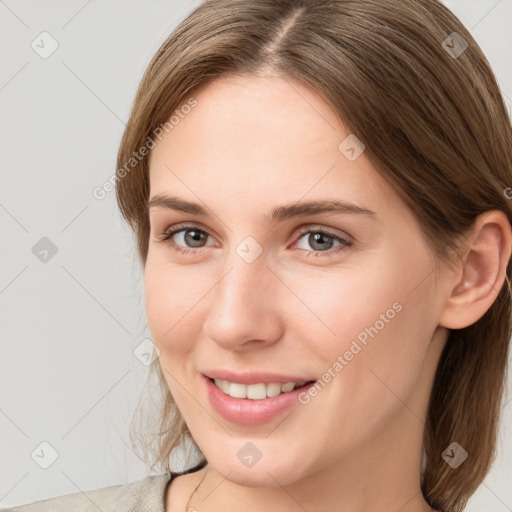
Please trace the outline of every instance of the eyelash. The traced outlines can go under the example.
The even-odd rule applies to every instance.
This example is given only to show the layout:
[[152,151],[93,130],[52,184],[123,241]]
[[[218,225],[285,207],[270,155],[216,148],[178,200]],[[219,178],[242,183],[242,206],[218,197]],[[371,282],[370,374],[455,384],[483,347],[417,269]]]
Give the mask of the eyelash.
[[[307,257],[311,256],[318,257],[327,257],[348,249],[352,246],[352,242],[349,241],[322,228],[313,229],[310,227],[305,227],[300,230],[299,235],[300,235],[297,241],[301,239],[303,235],[310,233],[319,233],[329,237],[331,237],[341,242],[341,245],[334,249],[330,249],[326,251],[305,251],[308,253]],[[167,230],[158,237],[159,242],[168,242],[176,234],[182,231],[194,230],[208,235],[208,232],[200,228],[196,225],[178,225],[171,230]],[[185,249],[177,245],[173,242],[166,244],[169,245],[171,249],[182,254],[194,254],[201,249]]]

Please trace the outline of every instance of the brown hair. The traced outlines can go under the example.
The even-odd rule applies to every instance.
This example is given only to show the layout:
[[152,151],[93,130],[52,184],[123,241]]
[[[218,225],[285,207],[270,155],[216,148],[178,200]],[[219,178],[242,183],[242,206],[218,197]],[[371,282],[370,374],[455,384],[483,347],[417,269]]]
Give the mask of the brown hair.
[[[366,145],[365,155],[401,196],[419,222],[424,237],[438,259],[452,264],[477,216],[489,210],[502,210],[512,225],[512,207],[503,190],[512,183],[512,129],[499,87],[485,55],[460,21],[437,0],[257,0],[210,0],[197,7],[182,21],[155,54],[140,83],[118,153],[116,183],[117,200],[122,214],[136,234],[140,259],[145,266],[150,228],[147,204],[149,189],[148,156],[135,160],[127,172],[125,165],[199,86],[228,73],[253,75],[271,74],[301,81],[322,96],[346,127]],[[494,463],[511,332],[511,261],[507,263],[506,282],[492,305],[477,322],[463,329],[451,330],[436,372],[424,432],[424,455],[421,486],[425,500],[433,507],[447,512],[461,511]],[[191,436],[167,386],[157,358],[154,364],[164,397],[153,460],[169,470],[169,457],[175,448]],[[469,453],[470,462],[453,470],[440,455],[455,440]]]

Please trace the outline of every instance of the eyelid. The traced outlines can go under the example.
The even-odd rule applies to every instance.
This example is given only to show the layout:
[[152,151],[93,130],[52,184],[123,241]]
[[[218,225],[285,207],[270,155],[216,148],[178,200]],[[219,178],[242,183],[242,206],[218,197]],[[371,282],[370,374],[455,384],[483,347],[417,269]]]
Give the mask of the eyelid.
[[167,228],[159,235],[157,237],[159,241],[164,241],[174,235],[181,231],[189,229],[195,229],[204,233],[213,238],[210,232],[210,230],[204,227],[199,223],[190,223],[184,222],[186,223],[181,223],[174,225]]
[[340,232],[337,229],[328,227],[318,224],[308,224],[298,228],[298,234],[302,236],[304,234],[310,232],[322,232],[329,236],[330,236],[345,240],[347,242],[354,243],[355,238],[343,231],[342,234],[336,234]]

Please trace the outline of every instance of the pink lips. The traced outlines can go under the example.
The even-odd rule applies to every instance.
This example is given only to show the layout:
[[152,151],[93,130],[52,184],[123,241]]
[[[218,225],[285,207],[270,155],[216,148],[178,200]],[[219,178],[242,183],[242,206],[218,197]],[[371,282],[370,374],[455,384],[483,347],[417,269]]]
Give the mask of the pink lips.
[[[202,380],[204,381],[207,395],[214,410],[221,416],[228,421],[242,425],[260,425],[270,421],[282,414],[292,406],[298,402],[298,395],[306,390],[315,383],[311,382],[300,388],[273,397],[269,397],[259,400],[234,398],[226,394],[220,389],[206,376],[202,374]],[[223,377],[214,377],[247,384],[265,382],[300,382],[308,379],[294,377],[285,381],[281,378],[267,374],[263,379],[261,374],[256,377],[254,373],[244,379],[251,382],[243,382],[238,379],[230,379],[226,377],[227,372],[222,371]],[[222,374],[215,372],[218,375]]]

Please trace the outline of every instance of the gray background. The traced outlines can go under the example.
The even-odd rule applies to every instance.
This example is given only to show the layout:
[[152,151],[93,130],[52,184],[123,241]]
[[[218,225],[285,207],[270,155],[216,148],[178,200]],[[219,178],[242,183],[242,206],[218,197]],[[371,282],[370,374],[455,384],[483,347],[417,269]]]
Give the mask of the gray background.
[[[0,0],[0,40],[1,164],[0,219],[2,231],[2,261],[0,277],[1,339],[0,382],[0,506],[11,506],[54,496],[137,480],[148,474],[143,463],[131,452],[127,429],[147,375],[147,366],[132,352],[150,334],[145,321],[142,275],[136,259],[134,238],[120,218],[112,191],[102,200],[95,199],[91,193],[114,173],[116,152],[139,79],[154,52],[176,25],[200,1],[66,0],[56,1]],[[473,34],[493,66],[509,109],[512,113],[512,71],[510,51],[512,47],[512,0],[446,0],[445,4],[454,11]],[[469,503],[468,512],[512,512],[512,405],[509,381],[499,441],[499,454],[490,474]],[[44,59],[40,54],[51,49],[51,38],[39,35],[46,30],[58,44],[56,52]],[[47,441],[59,456],[46,470],[40,466],[50,463],[53,450],[42,443]],[[48,238],[58,252],[53,254],[42,237]]]

